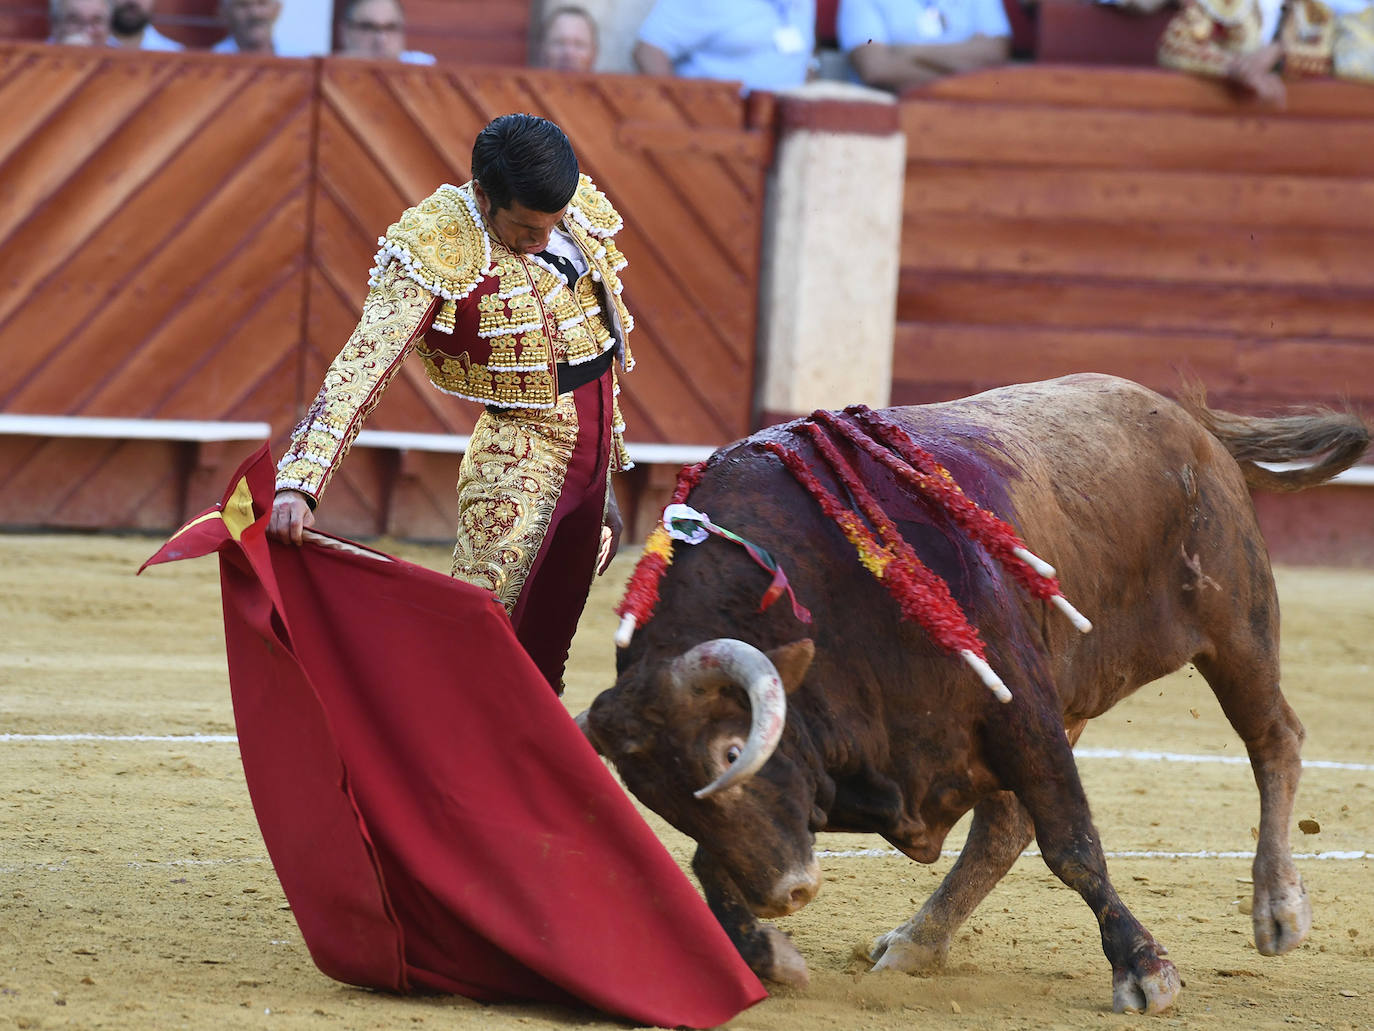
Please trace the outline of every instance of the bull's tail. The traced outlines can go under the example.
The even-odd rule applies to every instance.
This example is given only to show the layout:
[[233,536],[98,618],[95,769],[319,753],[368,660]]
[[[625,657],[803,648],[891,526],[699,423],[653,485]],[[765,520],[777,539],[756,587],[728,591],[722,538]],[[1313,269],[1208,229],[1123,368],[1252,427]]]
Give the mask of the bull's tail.
[[[1370,429],[1357,414],[1322,408],[1280,417],[1254,417],[1209,409],[1200,383],[1185,384],[1179,400],[1192,416],[1225,446],[1238,463],[1249,486],[1272,491],[1296,491],[1325,482],[1357,462],[1371,442]],[[1303,463],[1291,468],[1271,470],[1257,463]]]

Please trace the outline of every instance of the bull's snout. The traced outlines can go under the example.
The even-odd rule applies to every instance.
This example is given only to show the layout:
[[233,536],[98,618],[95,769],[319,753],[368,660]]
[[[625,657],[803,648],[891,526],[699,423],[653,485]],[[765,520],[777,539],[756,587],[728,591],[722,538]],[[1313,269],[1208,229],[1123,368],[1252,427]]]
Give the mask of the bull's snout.
[[800,910],[812,901],[819,893],[821,880],[819,863],[813,857],[805,867],[784,873],[775,883],[769,899],[756,915],[763,917],[772,918],[785,916]]

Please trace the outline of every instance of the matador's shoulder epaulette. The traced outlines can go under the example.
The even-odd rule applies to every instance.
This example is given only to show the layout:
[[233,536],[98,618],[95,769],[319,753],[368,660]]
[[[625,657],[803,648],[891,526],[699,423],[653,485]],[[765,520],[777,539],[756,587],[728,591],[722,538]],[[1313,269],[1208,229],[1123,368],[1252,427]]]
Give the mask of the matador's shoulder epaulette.
[[569,207],[569,216],[592,236],[603,239],[615,236],[623,226],[623,220],[605,195],[593,183],[590,177],[584,173],[579,176],[579,183]]
[[407,276],[434,294],[452,302],[466,297],[483,279],[491,266],[491,243],[470,186],[457,187],[445,184],[417,205],[406,210],[378,241],[381,248],[378,253],[373,278],[393,259],[401,263]]

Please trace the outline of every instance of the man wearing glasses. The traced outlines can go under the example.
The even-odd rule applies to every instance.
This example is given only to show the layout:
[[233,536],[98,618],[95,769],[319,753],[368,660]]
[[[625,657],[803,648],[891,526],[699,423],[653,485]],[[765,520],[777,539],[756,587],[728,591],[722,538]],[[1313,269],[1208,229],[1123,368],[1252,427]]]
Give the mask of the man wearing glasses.
[[383,60],[394,60],[414,64],[434,64],[435,58],[432,54],[405,49],[405,22],[404,13],[399,0],[351,0],[345,5],[340,34],[341,44],[338,55]]

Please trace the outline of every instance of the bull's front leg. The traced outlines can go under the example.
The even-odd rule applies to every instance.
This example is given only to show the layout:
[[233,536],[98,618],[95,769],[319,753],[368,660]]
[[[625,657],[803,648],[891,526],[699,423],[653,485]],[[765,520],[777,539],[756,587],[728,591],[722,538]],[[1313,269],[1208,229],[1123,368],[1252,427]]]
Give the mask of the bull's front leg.
[[762,979],[803,989],[809,984],[809,973],[805,961],[788,936],[772,925],[763,923],[754,915],[731,878],[712,857],[699,847],[694,854],[692,867],[701,885],[708,905],[748,966]]
[[956,862],[933,895],[909,921],[873,941],[869,958],[875,962],[875,969],[892,969],[910,973],[940,967],[946,960],[952,936],[1011,867],[1034,835],[1030,817],[1011,792],[999,792],[976,804],[968,838]]
[[1181,977],[1165,950],[1128,910],[1109,881],[1105,860],[1067,739],[1057,726],[1057,733],[1045,742],[1043,749],[1021,754],[1016,793],[1031,815],[1045,863],[1057,877],[1080,894],[1098,918],[1103,950],[1113,969],[1113,1011],[1159,1013],[1171,1006],[1182,987]]

